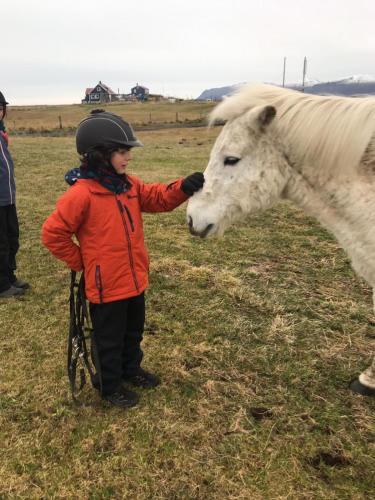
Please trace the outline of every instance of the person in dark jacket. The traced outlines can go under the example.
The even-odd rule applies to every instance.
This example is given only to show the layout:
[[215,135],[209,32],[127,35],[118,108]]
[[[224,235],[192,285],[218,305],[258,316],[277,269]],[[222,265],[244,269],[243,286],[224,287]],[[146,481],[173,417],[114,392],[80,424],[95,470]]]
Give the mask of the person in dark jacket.
[[4,121],[7,103],[1,91],[0,94],[0,299],[4,299],[22,295],[29,286],[25,281],[17,278],[15,274],[16,266],[16,255],[19,248],[19,228],[16,207],[16,191],[14,175],[14,167],[12,159],[8,149],[8,136],[5,126]]
[[[156,183],[146,184],[135,176],[126,174],[128,163],[132,159],[131,148],[142,146],[135,136],[131,126],[119,116],[100,110],[96,110],[78,125],[76,137],[77,150],[81,157],[81,167],[67,172],[66,179],[71,186],[57,202],[56,210],[44,222],[42,230],[42,241],[52,254],[63,261],[74,271],[84,271],[86,295],[89,301],[90,313],[93,325],[93,338],[99,361],[101,377],[101,397],[116,406],[127,407],[137,404],[138,395],[122,386],[124,381],[138,387],[150,388],[159,385],[159,377],[141,368],[142,354],[141,346],[145,317],[145,301],[144,292],[148,285],[149,259],[144,240],[142,212],[158,212],[171,211],[185,201],[196,191],[202,188],[204,181],[203,174],[199,172],[167,184]],[[73,234],[77,238],[79,246],[72,239]]]

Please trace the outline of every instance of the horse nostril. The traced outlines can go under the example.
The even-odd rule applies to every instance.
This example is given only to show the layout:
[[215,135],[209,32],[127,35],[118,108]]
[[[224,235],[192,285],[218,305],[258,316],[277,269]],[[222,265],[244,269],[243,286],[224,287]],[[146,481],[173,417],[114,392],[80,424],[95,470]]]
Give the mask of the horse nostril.
[[201,238],[205,238],[213,227],[215,225],[211,223],[206,226],[205,230],[199,233],[199,235]]
[[202,238],[205,238],[213,227],[214,227],[214,224],[211,223],[206,226],[204,230],[198,231],[198,230],[194,228],[192,216],[188,216],[188,220],[187,220],[189,228],[189,232],[194,236],[198,236]]

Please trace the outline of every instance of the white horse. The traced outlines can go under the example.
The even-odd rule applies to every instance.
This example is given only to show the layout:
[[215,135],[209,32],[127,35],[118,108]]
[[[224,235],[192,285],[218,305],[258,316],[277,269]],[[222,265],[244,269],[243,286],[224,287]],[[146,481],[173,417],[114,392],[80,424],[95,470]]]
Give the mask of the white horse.
[[[205,186],[188,201],[187,217],[190,230],[193,235],[204,237],[223,234],[229,225],[250,214],[271,207],[279,199],[290,200],[316,218],[334,234],[351,259],[353,268],[372,286],[375,313],[375,98],[350,98],[315,96],[267,85],[251,85],[242,88],[237,94],[221,102],[213,111],[210,118],[211,124],[218,121],[226,122],[213,147],[208,165],[204,173]],[[375,395],[375,361],[350,385],[353,391],[366,395]]]

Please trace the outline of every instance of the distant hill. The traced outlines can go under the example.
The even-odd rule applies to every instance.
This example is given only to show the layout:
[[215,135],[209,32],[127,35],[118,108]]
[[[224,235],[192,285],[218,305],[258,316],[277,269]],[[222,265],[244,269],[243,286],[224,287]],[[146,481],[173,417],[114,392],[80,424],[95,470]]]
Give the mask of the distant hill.
[[[327,94],[344,96],[363,95],[375,95],[375,77],[368,75],[354,75],[349,77],[344,78],[330,82],[321,82],[308,80],[305,85],[305,93],[327,95]],[[219,100],[234,93],[242,84],[235,84],[235,85],[218,88],[208,89],[202,92],[196,100]],[[302,84],[292,83],[287,85],[285,87],[297,90],[301,90]]]
[[230,95],[243,85],[246,83],[241,83],[243,84],[237,84],[229,86],[222,87],[209,89],[208,90],[204,90],[201,94],[196,100],[219,100],[226,96]]

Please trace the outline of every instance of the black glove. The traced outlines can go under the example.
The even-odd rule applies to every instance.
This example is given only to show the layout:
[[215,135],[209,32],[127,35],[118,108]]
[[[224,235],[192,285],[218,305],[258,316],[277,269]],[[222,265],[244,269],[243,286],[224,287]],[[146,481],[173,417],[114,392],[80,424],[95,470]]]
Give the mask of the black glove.
[[202,188],[205,180],[202,172],[196,172],[188,176],[182,181],[181,188],[184,193],[189,196],[192,196],[194,193]]

